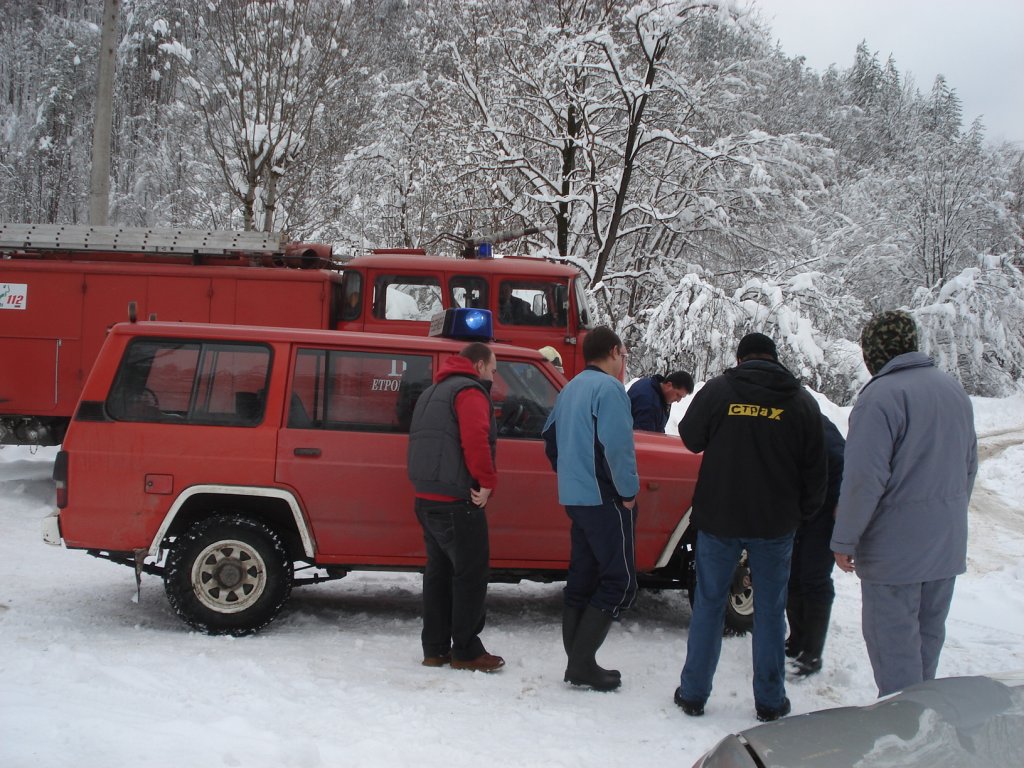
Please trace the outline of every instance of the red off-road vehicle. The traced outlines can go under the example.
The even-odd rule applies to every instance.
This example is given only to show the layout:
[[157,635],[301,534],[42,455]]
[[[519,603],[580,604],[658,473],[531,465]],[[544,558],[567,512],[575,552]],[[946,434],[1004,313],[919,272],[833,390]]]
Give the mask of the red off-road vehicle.
[[[163,577],[169,601],[188,624],[207,633],[245,634],[273,620],[295,586],[338,577],[358,569],[420,570],[425,561],[421,530],[412,512],[413,490],[406,476],[407,432],[413,404],[447,356],[459,353],[465,342],[427,337],[218,325],[144,322],[118,324],[111,329],[90,375],[55,466],[59,510],[43,526],[46,539]],[[565,379],[537,350],[494,344],[499,369],[492,390],[498,425],[499,487],[488,506],[494,580],[564,579],[569,551],[569,523],[557,501],[556,479],[546,459],[540,431]],[[635,436],[641,482],[636,562],[646,586],[689,587],[693,540],[687,517],[700,460],[672,436],[637,432]]]

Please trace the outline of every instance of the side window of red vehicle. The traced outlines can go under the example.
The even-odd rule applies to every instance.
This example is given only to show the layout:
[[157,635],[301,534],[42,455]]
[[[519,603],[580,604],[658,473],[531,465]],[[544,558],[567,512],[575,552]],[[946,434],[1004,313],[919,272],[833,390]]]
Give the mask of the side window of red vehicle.
[[568,300],[568,289],[565,283],[537,280],[502,280],[499,287],[498,306],[498,320],[502,325],[527,326],[555,326],[564,327],[566,324]]
[[488,284],[483,278],[463,275],[452,276],[448,281],[449,291],[449,306],[463,308],[473,308],[488,309]]
[[342,320],[349,321],[357,319],[360,314],[362,298],[362,276],[357,272],[346,272],[343,277],[340,315]]
[[514,438],[540,438],[542,429],[554,404],[557,393],[555,385],[543,374],[538,365],[531,363],[499,360],[492,390],[499,436]]
[[410,275],[387,275],[377,277],[374,284],[373,315],[377,319],[396,320],[428,321],[443,308],[440,280],[435,277]]
[[375,353],[358,351],[302,349],[298,352],[293,373],[288,422],[288,428],[388,432],[408,432],[415,402],[432,381],[432,358],[426,355]]
[[227,426],[257,426],[262,420],[265,407],[265,392],[270,369],[271,351],[266,345],[229,343],[142,339],[133,341],[127,349],[106,402],[107,413],[116,420],[142,422],[164,422]]

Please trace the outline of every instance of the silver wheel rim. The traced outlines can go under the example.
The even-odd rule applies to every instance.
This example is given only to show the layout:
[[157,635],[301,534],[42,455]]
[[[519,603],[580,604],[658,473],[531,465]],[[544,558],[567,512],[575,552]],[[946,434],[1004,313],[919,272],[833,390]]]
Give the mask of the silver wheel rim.
[[195,594],[202,605],[219,613],[234,614],[250,608],[259,600],[265,590],[267,582],[267,570],[263,557],[251,546],[239,540],[221,540],[205,548],[195,559],[192,567],[191,580]]
[[737,614],[745,616],[752,615],[754,610],[753,599],[753,590],[749,571],[745,571],[741,590],[737,591],[731,591],[729,598],[733,611]]

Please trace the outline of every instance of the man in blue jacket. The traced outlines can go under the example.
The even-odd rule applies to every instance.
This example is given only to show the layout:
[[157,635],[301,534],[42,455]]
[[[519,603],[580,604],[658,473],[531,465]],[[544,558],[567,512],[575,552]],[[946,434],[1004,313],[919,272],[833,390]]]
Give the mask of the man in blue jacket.
[[564,596],[562,634],[568,661],[564,681],[601,690],[613,690],[622,683],[619,671],[601,668],[594,658],[619,612],[632,605],[636,593],[635,552],[636,498],[639,488],[629,399],[620,380],[626,354],[620,338],[609,328],[600,326],[587,333],[582,348],[586,368],[573,378],[558,396],[543,431],[547,454],[557,474],[559,499],[571,520],[571,555]]
[[627,391],[631,404],[634,430],[664,433],[669,418],[671,405],[680,401],[693,392],[694,384],[692,376],[684,371],[677,371],[662,377],[657,374],[639,379],[633,383]]
[[977,446],[972,405],[961,385],[951,376],[937,369],[931,358],[918,351],[918,335],[914,319],[904,311],[889,311],[874,316],[862,330],[861,345],[866,366],[873,377],[861,391],[850,415],[843,478],[831,546],[840,569],[860,576],[862,596],[862,629],[880,697],[935,677],[956,576],[965,572],[968,529],[968,507],[977,469]]

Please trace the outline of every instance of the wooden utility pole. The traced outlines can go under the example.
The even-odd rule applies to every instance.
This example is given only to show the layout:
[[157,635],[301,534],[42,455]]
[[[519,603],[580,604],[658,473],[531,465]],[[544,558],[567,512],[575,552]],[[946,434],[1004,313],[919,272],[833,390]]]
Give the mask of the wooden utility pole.
[[108,224],[110,176],[110,155],[112,120],[112,95],[120,4],[121,0],[104,0],[104,7],[99,57],[98,76],[92,154],[89,219],[91,225],[98,226]]

